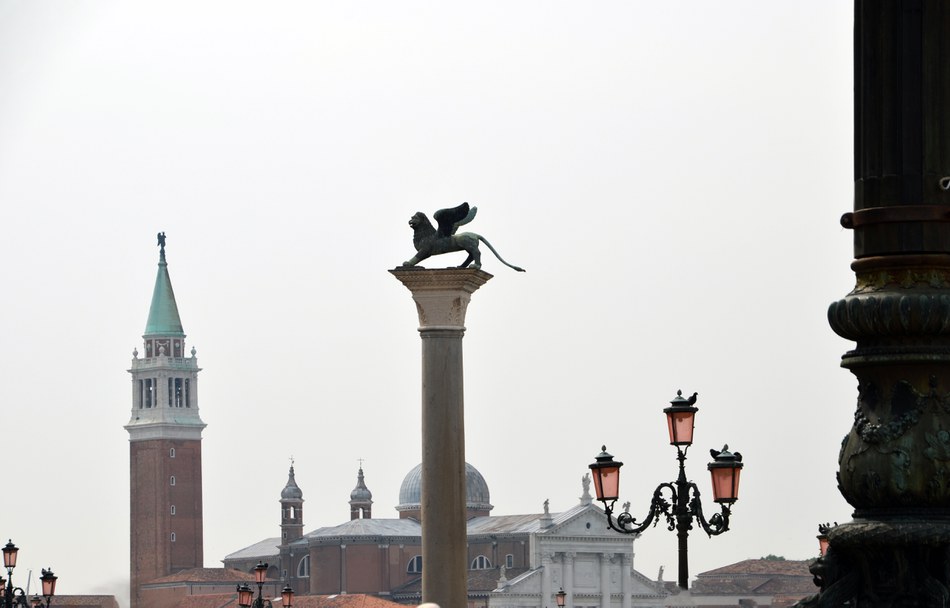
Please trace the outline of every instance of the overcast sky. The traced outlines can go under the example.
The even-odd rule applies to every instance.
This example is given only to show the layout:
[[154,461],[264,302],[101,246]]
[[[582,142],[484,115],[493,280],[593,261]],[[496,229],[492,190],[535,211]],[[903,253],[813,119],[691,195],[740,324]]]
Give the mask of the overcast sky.
[[[408,217],[469,201],[480,211],[468,228],[486,236],[507,260],[528,270],[517,274],[485,254],[484,269],[496,276],[472,297],[465,340],[466,458],[487,478],[496,515],[562,510],[577,503],[583,475],[602,444],[624,463],[621,495],[642,516],[656,484],[675,478],[675,450],[668,445],[662,410],[678,389],[699,393],[696,439],[687,472],[710,497],[706,450],[728,444],[746,459],[731,532],[709,540],[696,529],[689,539],[692,574],[770,553],[801,560],[817,555],[816,524],[849,518],[851,510],[836,490],[837,451],[852,423],[857,383],[838,361],[851,346],[827,327],[826,307],[853,287],[851,236],[837,221],[852,206],[852,3],[844,0],[516,2],[47,2],[0,0],[0,250],[4,296],[0,301],[4,494],[0,534],[22,547],[15,583],[49,565],[60,577],[60,593],[115,593],[128,605],[128,434],[131,352],[141,343],[158,259],[155,232],[166,231],[168,263],[189,345],[198,351],[203,442],[205,566],[219,566],[224,555],[279,532],[279,496],[292,455],[305,497],[305,530],[345,522],[360,457],[379,517],[396,517],[399,484],[420,459],[420,348],[415,307],[407,290],[386,272],[414,254]],[[664,564],[667,580],[676,580],[676,537],[660,525],[637,540],[634,567],[653,579]],[[430,261],[430,268],[459,264],[462,253]]]

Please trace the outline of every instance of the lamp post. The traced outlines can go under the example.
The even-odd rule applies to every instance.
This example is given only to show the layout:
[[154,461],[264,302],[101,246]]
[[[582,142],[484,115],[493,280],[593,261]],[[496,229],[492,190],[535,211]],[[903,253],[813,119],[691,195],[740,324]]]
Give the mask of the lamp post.
[[[264,600],[262,590],[265,581],[268,568],[268,564],[261,561],[254,567],[255,582],[258,588],[256,599],[252,590],[245,582],[237,586],[238,599],[238,603],[241,608],[250,608],[253,603],[254,608],[272,608],[272,603],[270,599]],[[292,608],[293,603],[294,591],[289,585],[285,585],[281,593],[281,605],[285,608]]]
[[0,575],[0,608],[44,608],[44,598],[45,600],[45,608],[49,607],[51,599],[54,595],[57,578],[51,569],[42,569],[42,574],[40,578],[42,585],[42,597],[36,594],[27,602],[26,593],[21,587],[14,587],[12,579],[12,573],[17,561],[18,548],[9,540],[2,550],[4,567],[7,572],[7,581]]
[[[648,514],[642,523],[630,515],[628,502],[614,523],[613,508],[619,494],[619,471],[623,463],[614,461],[605,446],[590,467],[597,497],[604,505],[609,528],[625,534],[639,534],[651,525],[657,525],[659,515],[665,516],[668,530],[677,532],[679,551],[678,586],[688,589],[688,534],[694,519],[709,536],[718,535],[728,530],[732,503],[737,500],[740,472],[743,466],[741,454],[729,452],[726,445],[721,451],[709,450],[714,460],[707,465],[711,475],[714,501],[720,504],[720,511],[707,520],[703,514],[699,490],[696,484],[687,480],[685,472],[686,453],[692,442],[695,413],[699,410],[694,406],[697,394],[685,399],[679,391],[664,412],[667,416],[670,444],[676,447],[680,473],[675,481],[662,483],[655,489]],[[669,491],[669,500],[664,495],[664,491]]]

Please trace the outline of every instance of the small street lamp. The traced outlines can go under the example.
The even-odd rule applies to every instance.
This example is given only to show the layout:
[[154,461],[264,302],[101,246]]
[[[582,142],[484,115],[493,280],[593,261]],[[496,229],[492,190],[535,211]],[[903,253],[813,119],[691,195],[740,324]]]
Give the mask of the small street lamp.
[[[266,575],[268,568],[268,564],[261,561],[254,567],[255,582],[258,589],[256,598],[254,598],[253,590],[245,583],[238,585],[236,590],[238,594],[238,603],[241,608],[250,608],[253,603],[254,608],[274,608],[270,599],[265,600],[263,597],[262,589],[266,579]],[[283,608],[292,608],[293,602],[294,592],[289,585],[286,585],[281,592],[281,604]]]
[[561,588],[555,595],[556,601],[556,605],[560,608],[564,608],[566,601],[566,592]]
[[[706,466],[711,475],[714,501],[720,504],[720,513],[716,513],[707,521],[703,514],[699,490],[696,484],[687,480],[685,473],[686,452],[692,443],[697,393],[686,399],[678,390],[677,395],[663,411],[667,416],[670,444],[678,449],[679,474],[675,481],[661,484],[655,489],[647,517],[640,524],[629,512],[629,503],[624,504],[624,511],[617,516],[614,524],[613,509],[619,494],[619,471],[623,463],[614,460],[604,446],[595,463],[590,465],[597,499],[603,503],[609,528],[625,534],[639,534],[651,525],[657,525],[660,514],[666,519],[668,531],[677,530],[679,546],[678,586],[688,589],[688,534],[694,519],[709,536],[718,535],[728,530],[731,505],[737,500],[740,472],[743,466],[741,453],[731,453],[725,445],[721,451],[709,450],[714,460]],[[664,495],[664,490],[669,490],[669,500]]]
[[818,526],[819,533],[816,537],[819,543],[819,557],[825,557],[829,547],[829,541],[828,534],[832,528],[838,525],[836,521],[834,524],[825,523]]
[[36,594],[28,601],[23,588],[13,586],[12,575],[13,570],[16,566],[18,552],[18,548],[9,540],[2,550],[4,567],[8,573],[6,581],[0,575],[0,608],[44,608],[44,598],[45,600],[45,608],[49,608],[50,602],[55,593],[56,577],[51,569],[42,569],[42,574],[40,578],[42,585],[42,597]]

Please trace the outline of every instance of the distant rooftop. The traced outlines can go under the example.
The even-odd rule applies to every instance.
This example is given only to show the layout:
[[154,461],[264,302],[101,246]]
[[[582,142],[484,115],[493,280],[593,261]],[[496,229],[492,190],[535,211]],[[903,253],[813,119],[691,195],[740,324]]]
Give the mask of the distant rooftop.
[[145,586],[173,583],[232,583],[251,581],[255,580],[254,574],[241,571],[229,568],[193,568],[184,570],[174,574],[149,581]]

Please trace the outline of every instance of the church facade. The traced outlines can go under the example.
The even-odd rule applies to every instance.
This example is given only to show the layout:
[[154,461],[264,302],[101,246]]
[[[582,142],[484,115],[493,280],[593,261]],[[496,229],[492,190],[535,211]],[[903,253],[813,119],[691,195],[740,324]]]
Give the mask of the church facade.
[[[477,469],[466,463],[467,518],[470,608],[545,608],[555,606],[555,594],[562,588],[567,595],[567,608],[623,608],[663,606],[667,593],[664,586],[633,570],[633,539],[607,531],[604,512],[592,502],[585,477],[582,496],[576,505],[560,513],[551,513],[546,502],[542,514],[493,515],[487,483]],[[409,471],[401,487],[396,518],[372,518],[372,496],[367,487],[362,467],[357,474],[357,484],[350,496],[351,520],[338,525],[317,528],[307,534],[296,534],[303,526],[302,520],[289,520],[290,507],[302,517],[303,493],[295,482],[293,466],[281,497],[281,537],[265,539],[230,554],[223,559],[224,566],[248,572],[261,560],[273,566],[269,574],[289,583],[297,593],[329,595],[349,593],[372,594],[406,604],[421,603],[422,552],[421,547],[421,467]]]

